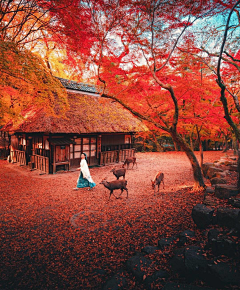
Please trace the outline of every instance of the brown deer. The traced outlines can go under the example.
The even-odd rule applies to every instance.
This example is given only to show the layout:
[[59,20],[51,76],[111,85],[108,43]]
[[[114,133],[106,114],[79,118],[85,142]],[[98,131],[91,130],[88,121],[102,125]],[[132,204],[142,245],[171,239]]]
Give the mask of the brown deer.
[[156,186],[158,186],[158,191],[159,193],[159,188],[162,181],[163,185],[163,190],[164,188],[164,174],[162,172],[158,172],[153,180],[151,180],[152,184],[152,188],[154,189],[154,195],[155,193]]
[[132,170],[135,164],[137,168],[137,166],[136,157],[128,157],[127,159],[126,157],[126,161],[125,159],[123,166],[122,164],[122,168],[126,167],[124,166],[127,165],[127,169],[129,169],[129,164],[132,163],[133,163]]
[[102,184],[107,188],[110,190],[110,194],[109,199],[109,201],[112,194],[113,194],[113,190],[120,189],[121,189],[121,194],[120,193],[119,197],[115,197],[118,199],[121,195],[123,191],[124,190],[126,190],[127,194],[127,199],[128,197],[128,190],[126,186],[127,185],[127,181],[125,179],[119,180],[109,181],[109,182],[105,179],[104,179],[99,183]]
[[123,179],[125,179],[126,169],[124,168],[115,169],[117,168],[115,167],[113,168],[111,168],[113,169],[109,171],[114,173],[112,174],[115,175],[117,179],[118,181],[119,179],[119,177],[123,176]]

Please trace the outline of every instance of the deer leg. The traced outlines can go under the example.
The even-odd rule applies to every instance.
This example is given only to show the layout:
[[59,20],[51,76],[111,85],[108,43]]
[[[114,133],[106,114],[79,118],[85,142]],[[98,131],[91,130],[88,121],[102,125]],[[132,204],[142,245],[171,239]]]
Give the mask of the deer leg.
[[121,193],[120,193],[119,197],[122,195],[123,191],[123,189],[121,189]]
[[121,192],[119,196],[115,198],[118,199],[119,199],[122,194],[123,190],[122,188],[121,191]]
[[112,194],[113,194],[113,190],[110,191],[109,199],[109,201]]
[[128,189],[127,188],[125,189],[127,193],[127,199],[128,197]]
[[113,196],[117,199],[119,198],[113,193]]

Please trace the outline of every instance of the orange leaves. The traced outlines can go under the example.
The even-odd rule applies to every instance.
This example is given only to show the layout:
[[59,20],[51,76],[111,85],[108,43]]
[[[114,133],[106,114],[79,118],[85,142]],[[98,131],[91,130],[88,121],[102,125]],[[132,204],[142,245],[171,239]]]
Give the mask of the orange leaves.
[[41,32],[45,29],[50,31],[50,25],[51,19],[47,11],[42,9],[37,5],[37,1],[32,0],[28,1],[17,1],[13,0],[11,1],[3,1],[1,4],[1,10],[2,14],[0,26],[1,28],[1,41],[7,41],[14,42],[21,46],[25,45],[35,41],[37,39],[39,39]]
[[1,78],[0,97],[0,101],[2,104],[0,114],[5,116],[2,122],[6,122],[12,118],[15,120],[19,117],[21,120],[21,111],[29,106],[34,106],[42,108],[44,107],[47,112],[62,114],[67,109],[67,97],[66,93],[62,88],[59,82],[52,76],[43,63],[40,58],[37,57],[27,50],[20,51],[13,43],[8,42],[0,42],[0,69],[2,73]]

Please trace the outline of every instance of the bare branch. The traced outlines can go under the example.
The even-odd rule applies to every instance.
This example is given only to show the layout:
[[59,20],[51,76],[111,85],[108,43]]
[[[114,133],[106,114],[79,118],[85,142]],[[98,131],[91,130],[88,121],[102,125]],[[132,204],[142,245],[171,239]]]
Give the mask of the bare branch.
[[[230,60],[226,58],[221,55],[221,59],[230,64],[236,67],[239,72],[240,72],[240,66],[235,63],[236,62],[230,61]],[[215,53],[211,53],[209,52],[204,48],[201,49],[208,54],[210,56],[218,57],[219,59],[220,55],[220,54]],[[225,52],[224,52],[225,54],[227,53]]]
[[240,0],[238,0],[232,8],[229,14],[227,21],[225,30],[223,40],[221,47],[218,61],[217,72],[218,78],[218,82],[221,83],[221,72],[220,72],[222,56],[224,48],[227,38],[227,34],[229,29],[229,25],[232,14],[235,9],[240,2]]
[[216,80],[221,90],[221,98],[220,98],[223,105],[225,116],[226,119],[229,124],[233,130],[239,142],[240,140],[240,133],[236,125],[231,117],[228,107],[228,103],[225,94],[226,87],[222,80],[221,75],[221,64],[222,56],[224,48],[227,38],[228,31],[229,27],[230,20],[233,12],[237,6],[240,2],[240,0],[238,0],[231,10],[228,17],[224,34],[223,40],[220,51],[217,68],[217,80]]
[[224,51],[224,53],[234,61],[240,62],[240,60],[235,58],[228,53],[229,52]]

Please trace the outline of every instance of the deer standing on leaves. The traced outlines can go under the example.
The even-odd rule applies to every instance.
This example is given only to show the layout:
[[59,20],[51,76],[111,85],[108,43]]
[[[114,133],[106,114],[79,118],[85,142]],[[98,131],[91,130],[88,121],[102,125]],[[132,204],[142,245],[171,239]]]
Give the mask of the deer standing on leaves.
[[155,196],[155,191],[157,185],[158,187],[158,191],[159,193],[159,188],[162,181],[163,185],[163,190],[164,188],[164,174],[162,172],[158,172],[153,180],[151,180],[152,184],[152,188],[154,189],[154,194]]
[[123,166],[122,164],[122,168],[126,167],[124,166],[127,165],[127,169],[129,169],[129,164],[132,163],[133,163],[132,170],[135,164],[137,168],[137,166],[136,157],[128,157],[127,159],[126,157],[126,161],[125,159]]
[[126,169],[125,168],[121,168],[117,169],[115,167],[111,170],[109,171],[114,173],[113,174],[116,176],[117,180],[119,180],[119,177],[123,176],[123,179],[125,179]]
[[107,188],[110,190],[110,194],[109,199],[109,201],[112,194],[113,194],[113,190],[117,189],[121,189],[121,194],[120,193],[119,197],[115,197],[118,199],[120,197],[123,192],[123,190],[126,190],[127,194],[127,199],[128,197],[128,190],[126,186],[127,185],[127,181],[125,179],[119,180],[109,181],[109,182],[105,179],[104,179],[99,183],[102,184]]

